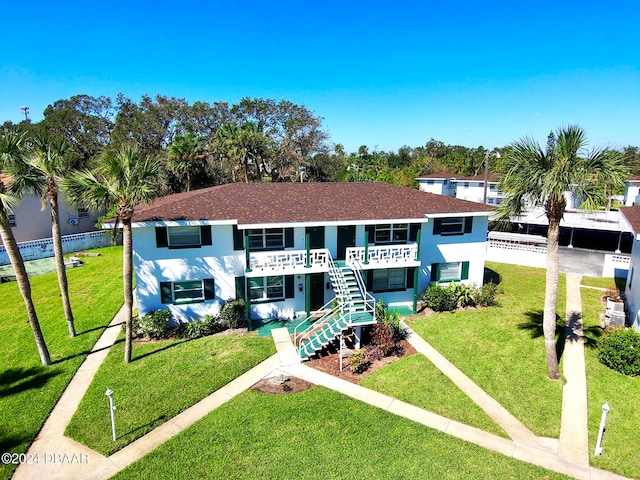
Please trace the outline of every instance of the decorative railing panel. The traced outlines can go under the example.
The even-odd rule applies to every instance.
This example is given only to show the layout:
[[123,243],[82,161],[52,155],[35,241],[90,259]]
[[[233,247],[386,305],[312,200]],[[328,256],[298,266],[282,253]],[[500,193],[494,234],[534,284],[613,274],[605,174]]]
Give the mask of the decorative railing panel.
[[411,264],[420,263],[417,259],[418,248],[417,244],[401,244],[403,245],[372,246],[365,249],[365,247],[355,247],[347,248],[346,253],[346,261],[351,264],[360,263],[365,269],[367,265],[396,264]]
[[250,252],[250,268],[252,272],[257,271],[264,271],[277,272],[285,270],[302,270],[306,268],[328,270],[328,265],[329,251],[326,249],[314,249],[309,252],[309,257],[307,262],[307,250],[301,250],[282,251],[272,252]]

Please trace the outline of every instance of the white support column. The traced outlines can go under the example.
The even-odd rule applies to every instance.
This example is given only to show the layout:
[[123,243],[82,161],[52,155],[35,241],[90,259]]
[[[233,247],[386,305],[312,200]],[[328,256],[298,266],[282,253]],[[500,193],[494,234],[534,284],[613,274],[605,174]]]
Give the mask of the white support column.
[[360,349],[361,347],[361,338],[362,328],[361,326],[357,326],[356,328],[355,326],[355,349]]

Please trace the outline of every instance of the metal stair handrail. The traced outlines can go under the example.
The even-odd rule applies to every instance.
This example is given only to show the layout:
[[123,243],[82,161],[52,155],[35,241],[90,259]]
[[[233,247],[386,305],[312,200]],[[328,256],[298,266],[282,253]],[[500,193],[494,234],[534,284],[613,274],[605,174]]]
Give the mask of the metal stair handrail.
[[372,294],[367,291],[364,281],[362,277],[361,272],[363,268],[361,263],[358,258],[354,258],[350,263],[356,268],[351,268],[354,273],[358,287],[362,293],[365,304],[365,312],[373,313],[372,314],[374,322],[376,321],[375,314],[375,307],[376,301]]
[[298,328],[306,322],[302,322],[294,328],[294,345],[298,345],[299,340],[306,334],[309,334],[318,327],[320,323],[326,322],[327,320],[331,318],[337,313],[339,309],[338,305],[331,307],[327,312],[327,308],[335,301],[332,299],[324,305],[319,309],[313,312],[314,314],[321,311],[326,311],[323,315],[315,321],[313,322],[302,331],[298,332]]

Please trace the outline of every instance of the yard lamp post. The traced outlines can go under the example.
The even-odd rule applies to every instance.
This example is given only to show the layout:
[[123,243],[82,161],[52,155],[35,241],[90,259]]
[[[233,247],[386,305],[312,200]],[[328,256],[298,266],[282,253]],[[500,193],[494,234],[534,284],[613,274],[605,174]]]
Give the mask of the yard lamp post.
[[109,400],[110,409],[110,413],[112,429],[112,438],[114,442],[116,440],[116,436],[115,421],[114,412],[116,408],[113,403],[113,396],[114,392],[110,389],[107,389],[105,393]]
[[19,106],[20,110],[22,111],[25,116],[25,121],[29,120],[28,119],[29,107],[27,106]]
[[603,435],[605,428],[607,414],[610,410],[610,407],[607,402],[602,405],[602,414],[597,441],[594,453],[595,456],[600,456],[603,452],[603,447],[601,446]]

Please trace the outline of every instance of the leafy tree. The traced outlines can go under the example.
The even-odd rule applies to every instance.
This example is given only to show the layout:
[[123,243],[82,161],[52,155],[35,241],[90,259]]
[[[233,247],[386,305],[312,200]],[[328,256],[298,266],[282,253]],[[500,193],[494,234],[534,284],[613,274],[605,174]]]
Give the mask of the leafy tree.
[[96,174],[86,170],[65,179],[62,184],[67,197],[73,204],[84,205],[95,210],[116,208],[117,218],[123,229],[123,271],[125,318],[125,343],[124,362],[128,364],[131,360],[132,340],[132,307],[133,303],[132,282],[133,267],[132,262],[132,246],[131,221],[136,205],[153,201],[159,193],[158,177],[160,170],[160,162],[141,156],[136,148],[124,145],[115,155],[104,155],[99,158]]
[[60,229],[59,208],[58,194],[62,178],[70,174],[65,155],[69,149],[65,139],[52,140],[45,135],[40,135],[35,142],[35,147],[27,158],[24,169],[14,175],[14,184],[22,190],[26,189],[42,196],[42,204],[44,209],[48,201],[51,211],[52,237],[57,274],[64,312],[70,337],[74,337],[76,335],[71,304],[69,299],[68,284],[64,259]]
[[108,97],[94,97],[87,95],[74,95],[69,100],[61,99],[48,106],[44,112],[44,118],[37,127],[38,134],[51,138],[63,138],[68,146],[67,155],[71,161],[71,167],[78,168],[87,168],[91,160],[101,153],[109,143],[114,126],[114,108],[112,100]]
[[8,132],[0,136],[0,165],[2,169],[8,176],[0,176],[0,234],[15,274],[17,283],[25,304],[29,324],[32,330],[41,362],[45,366],[51,365],[51,359],[39,322],[32,297],[30,283],[22,257],[12,231],[9,220],[9,215],[20,202],[19,190],[10,183],[13,174],[19,173],[24,167],[23,158],[23,137],[15,133]]
[[183,135],[177,135],[173,141],[169,148],[168,163],[168,168],[176,174],[186,178],[186,190],[190,192],[192,185],[192,178],[195,173],[202,171],[207,157],[206,150],[202,138],[190,133]]
[[550,135],[545,149],[531,138],[526,137],[512,144],[512,150],[505,160],[506,172],[500,183],[500,189],[506,196],[499,208],[498,220],[507,221],[514,216],[519,216],[527,206],[543,206],[548,220],[547,263],[545,302],[543,320],[548,376],[554,380],[560,377],[555,346],[555,337],[559,266],[558,240],[561,220],[566,209],[565,191],[572,191],[576,198],[583,199],[582,208],[592,209],[607,203],[607,190],[604,185],[616,188],[623,186],[627,173],[622,156],[605,149],[586,151],[587,140],[583,129],[573,124],[559,129]]

